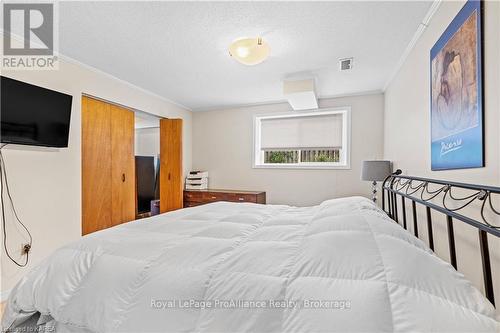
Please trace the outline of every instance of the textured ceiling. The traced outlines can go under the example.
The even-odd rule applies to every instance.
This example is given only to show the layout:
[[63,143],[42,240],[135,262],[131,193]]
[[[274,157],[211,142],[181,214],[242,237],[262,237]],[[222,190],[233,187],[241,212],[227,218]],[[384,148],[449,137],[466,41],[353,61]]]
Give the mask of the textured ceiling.
[[[194,110],[283,100],[281,81],[285,78],[312,74],[316,76],[319,97],[334,96],[382,89],[432,3],[423,1],[375,2],[88,2],[60,2],[60,50],[63,54],[169,99]],[[229,57],[227,49],[231,41],[239,37],[260,35],[270,43],[271,57],[262,64],[251,67],[243,66]],[[338,72],[338,59],[354,56],[354,69],[349,72]]]

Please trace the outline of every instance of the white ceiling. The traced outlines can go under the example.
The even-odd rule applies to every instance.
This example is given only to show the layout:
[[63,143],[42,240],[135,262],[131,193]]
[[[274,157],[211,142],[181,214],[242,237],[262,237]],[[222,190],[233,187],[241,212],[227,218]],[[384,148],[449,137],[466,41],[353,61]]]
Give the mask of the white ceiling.
[[[285,78],[314,74],[317,79],[317,91],[321,98],[383,89],[384,85],[395,69],[404,51],[430,7],[432,2],[412,1],[388,2],[132,2],[87,2],[60,2],[60,52],[65,55],[195,110],[284,100],[281,81]],[[252,67],[241,65],[229,57],[227,49],[231,41],[242,36],[262,36],[270,43],[271,57],[262,64]],[[354,69],[349,72],[338,72],[338,59],[354,56]]]

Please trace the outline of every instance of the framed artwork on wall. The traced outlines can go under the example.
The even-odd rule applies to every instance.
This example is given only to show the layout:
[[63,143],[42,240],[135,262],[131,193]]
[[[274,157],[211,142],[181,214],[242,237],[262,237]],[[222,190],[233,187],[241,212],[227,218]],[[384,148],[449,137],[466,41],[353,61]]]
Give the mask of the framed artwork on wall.
[[453,20],[430,51],[431,71],[431,170],[443,170],[484,167],[483,93],[482,52],[482,2],[478,0],[469,0]]

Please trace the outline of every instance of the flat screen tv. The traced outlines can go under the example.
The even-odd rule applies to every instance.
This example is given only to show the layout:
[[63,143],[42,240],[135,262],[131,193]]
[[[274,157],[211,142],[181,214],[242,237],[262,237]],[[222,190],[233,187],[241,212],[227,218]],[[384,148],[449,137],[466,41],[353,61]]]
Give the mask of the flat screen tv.
[[72,96],[5,77],[1,75],[0,88],[0,112],[1,130],[0,134],[2,143],[28,145],[63,148],[68,146],[69,130],[72,100]]

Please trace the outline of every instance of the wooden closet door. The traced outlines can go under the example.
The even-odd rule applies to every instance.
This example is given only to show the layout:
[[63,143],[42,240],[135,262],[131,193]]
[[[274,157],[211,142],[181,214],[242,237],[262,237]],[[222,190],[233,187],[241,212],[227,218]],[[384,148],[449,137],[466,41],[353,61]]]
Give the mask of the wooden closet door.
[[130,221],[135,220],[136,211],[135,188],[135,155],[134,148],[135,116],[133,112],[121,107],[114,105],[110,105],[111,123],[111,182],[112,188],[111,195],[112,199],[111,224],[114,225]]
[[160,122],[160,212],[166,212],[183,208],[183,188],[182,155],[182,119],[161,119]]
[[112,187],[111,182],[111,117],[109,108],[109,104],[84,96],[82,99],[81,111],[82,109],[82,234],[84,235],[99,230],[104,229],[111,226]]

